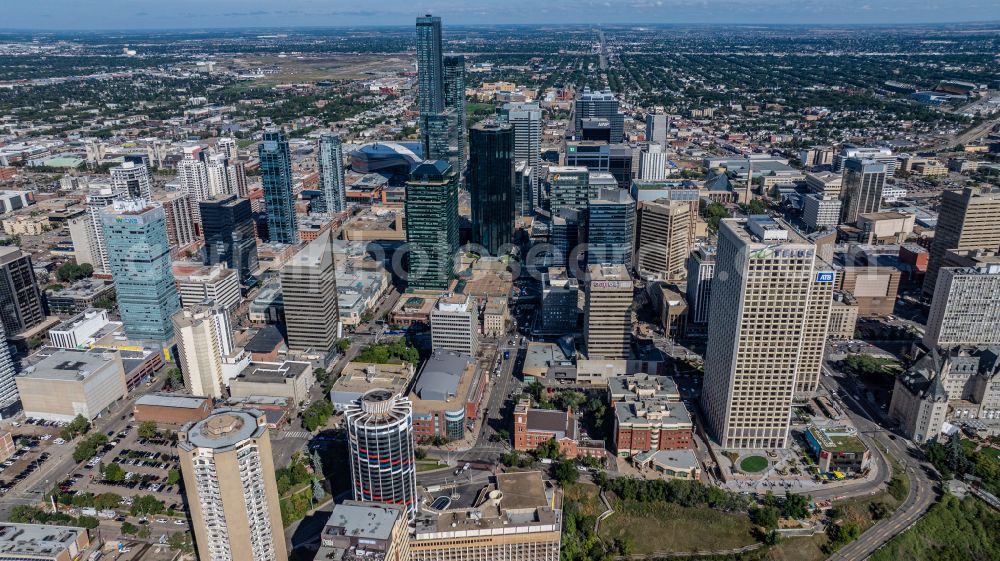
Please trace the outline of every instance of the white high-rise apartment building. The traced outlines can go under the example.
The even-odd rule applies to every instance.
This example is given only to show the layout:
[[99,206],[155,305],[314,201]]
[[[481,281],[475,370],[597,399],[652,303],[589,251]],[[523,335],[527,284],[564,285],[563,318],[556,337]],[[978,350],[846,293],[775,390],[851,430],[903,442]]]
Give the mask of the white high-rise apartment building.
[[231,137],[222,137],[217,142],[216,147],[219,152],[232,162],[238,160],[238,148],[236,140]]
[[130,161],[126,161],[121,165],[111,169],[111,179],[113,187],[126,190],[131,198],[141,198],[147,200],[152,199],[152,183],[148,168],[145,164],[140,164]]
[[974,267],[946,267],[938,269],[938,276],[927,322],[927,327],[922,342],[929,349],[960,346],[1000,345],[1000,258],[994,254],[980,260]]
[[222,398],[226,382],[223,371],[223,357],[231,354],[234,347],[230,322],[225,308],[212,302],[208,302],[180,310],[172,317],[180,361],[185,380],[185,385],[193,395]]
[[542,113],[538,103],[528,102],[512,102],[502,105],[500,118],[510,123],[514,128],[514,161],[526,161],[531,174],[532,203],[535,207],[539,204],[540,162],[542,127]]
[[90,185],[87,196],[87,223],[84,229],[81,224],[70,229],[72,234],[75,247],[77,243],[77,235],[81,236],[86,232],[86,239],[79,239],[81,247],[86,247],[94,269],[99,272],[109,272],[109,257],[101,217],[102,211],[116,201],[125,200],[129,198],[127,189],[115,187],[107,184],[99,184],[95,183]]
[[433,349],[443,349],[452,350],[475,357],[479,347],[478,332],[478,307],[474,298],[460,294],[448,294],[441,297],[430,316],[432,343]]
[[196,223],[201,223],[199,202],[207,199],[212,195],[205,162],[201,158],[201,147],[197,146],[185,147],[183,159],[178,163],[177,170],[182,189],[190,195],[192,215]]
[[640,179],[645,180],[664,180],[667,176],[666,168],[667,158],[662,145],[656,144],[650,144],[647,149],[641,152]]
[[232,168],[229,164],[229,159],[222,153],[209,156],[208,161],[204,163],[209,195],[212,196],[233,194],[236,190],[232,181],[233,177]]
[[706,353],[704,389],[702,403],[710,433],[722,448],[751,449],[783,448],[787,446],[792,401],[794,394],[814,390],[818,381],[829,320],[835,272],[817,256],[815,245],[785,225],[767,216],[758,215],[745,219],[726,219],[721,223],[715,275],[711,291],[709,340]]
[[288,559],[286,549],[267,421],[262,412],[251,410],[217,409],[206,419],[185,425],[178,433],[177,449],[199,557],[203,561],[271,561]]
[[0,341],[4,341],[0,346],[0,418],[5,418],[16,413],[20,406],[15,406],[20,398],[15,380],[15,368],[10,354],[9,347],[6,343],[6,334],[2,322],[0,322]]

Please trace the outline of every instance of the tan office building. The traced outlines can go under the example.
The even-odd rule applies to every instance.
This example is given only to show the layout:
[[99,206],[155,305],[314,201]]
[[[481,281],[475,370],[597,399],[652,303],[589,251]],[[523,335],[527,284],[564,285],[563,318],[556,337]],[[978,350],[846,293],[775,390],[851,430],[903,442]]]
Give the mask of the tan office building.
[[692,226],[691,222],[690,205],[684,202],[675,202],[662,200],[642,202],[640,217],[639,238],[637,252],[637,267],[641,274],[654,276],[661,280],[675,280],[684,279],[686,272],[686,260],[691,250],[689,233]]
[[716,273],[713,283],[709,324],[715,327],[709,331],[702,403],[710,433],[722,447],[744,449],[785,448],[787,443],[792,401],[795,393],[811,393],[818,383],[826,337],[835,275],[830,266],[817,257],[816,246],[784,224],[765,216],[756,216],[749,219],[727,219],[721,223]]
[[263,413],[250,410],[219,409],[204,420],[185,425],[178,435],[178,453],[194,530],[199,560],[204,561],[287,561],[287,556],[267,422]]
[[505,560],[528,561],[558,561],[560,557],[561,529],[561,495],[557,487],[546,483],[539,472],[497,474],[477,495],[475,503],[469,508],[452,508],[443,505],[440,511],[432,505],[422,510],[416,521],[410,543],[411,561],[494,561]]
[[997,219],[1000,215],[1000,192],[985,193],[973,188],[966,188],[961,191],[945,191],[942,196],[938,220],[931,248],[923,289],[924,295],[933,295],[939,269],[944,266],[947,250],[995,249],[1000,248],[1000,230],[997,226]]
[[590,265],[588,273],[588,281],[586,287],[584,311],[585,316],[584,333],[584,341],[588,358],[619,359],[627,359],[630,354],[632,323],[631,305],[633,300],[633,280],[624,265]]
[[340,319],[334,260],[331,247],[331,233],[327,231],[303,248],[282,267],[280,275],[286,321],[287,343],[290,350],[326,353],[332,350],[340,335]]
[[[226,314],[225,310],[212,305],[199,305],[178,311],[172,318],[174,327],[180,366],[183,374],[185,387],[194,395],[222,398],[224,389],[223,365],[220,336],[220,327],[215,319],[218,314]],[[228,329],[228,321],[224,327]]]

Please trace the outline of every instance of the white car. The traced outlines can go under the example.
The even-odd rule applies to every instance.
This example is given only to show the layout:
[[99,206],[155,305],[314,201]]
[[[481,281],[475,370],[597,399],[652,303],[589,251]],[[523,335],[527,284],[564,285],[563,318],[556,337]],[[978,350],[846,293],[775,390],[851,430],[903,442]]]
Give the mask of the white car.
[[163,523],[167,523],[167,519],[165,518],[157,518],[155,521],[155,522],[163,524]]
[[175,519],[174,522],[175,525],[185,525],[186,523],[186,521],[182,519]]

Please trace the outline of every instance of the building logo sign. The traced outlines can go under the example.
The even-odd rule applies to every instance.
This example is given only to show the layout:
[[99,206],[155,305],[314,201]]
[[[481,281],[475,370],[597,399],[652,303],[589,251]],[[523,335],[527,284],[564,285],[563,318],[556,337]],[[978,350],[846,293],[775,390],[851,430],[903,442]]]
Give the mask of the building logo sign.
[[821,271],[816,273],[816,283],[830,283],[834,282],[834,272],[830,271]]
[[627,288],[632,288],[632,281],[592,281],[590,285],[594,288],[606,288],[610,289]]

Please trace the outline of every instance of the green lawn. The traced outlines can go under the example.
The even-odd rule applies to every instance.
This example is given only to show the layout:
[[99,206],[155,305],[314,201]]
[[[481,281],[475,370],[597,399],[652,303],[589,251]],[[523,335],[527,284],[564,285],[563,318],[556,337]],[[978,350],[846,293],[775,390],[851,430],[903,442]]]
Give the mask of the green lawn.
[[416,466],[416,470],[418,473],[442,468],[447,467],[446,464],[442,464],[435,460],[418,460]]
[[723,550],[742,547],[755,542],[750,533],[751,525],[746,514],[730,514],[704,507],[684,507],[670,503],[643,503],[615,501],[615,513],[601,523],[600,535],[605,541],[620,537],[626,538],[632,545],[634,553],[648,553],[660,551],[683,552]]
[[940,503],[934,505],[927,515],[912,528],[892,540],[872,557],[871,561],[896,561],[903,559],[911,561],[966,560],[972,561],[1000,559],[1000,515],[980,500],[970,497],[961,501],[949,495]]
[[740,463],[740,469],[747,473],[756,473],[762,471],[768,467],[769,463],[765,457],[756,455],[744,458]]

